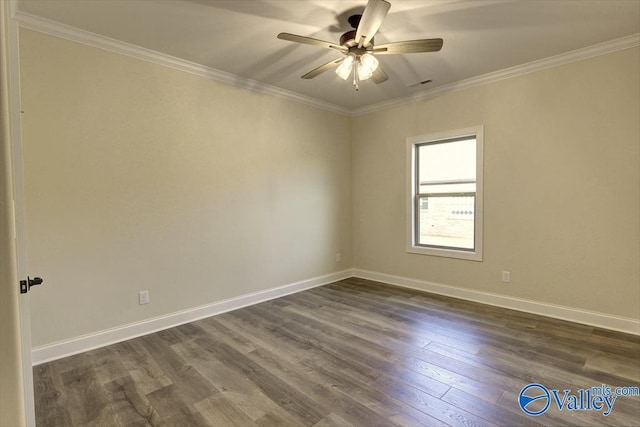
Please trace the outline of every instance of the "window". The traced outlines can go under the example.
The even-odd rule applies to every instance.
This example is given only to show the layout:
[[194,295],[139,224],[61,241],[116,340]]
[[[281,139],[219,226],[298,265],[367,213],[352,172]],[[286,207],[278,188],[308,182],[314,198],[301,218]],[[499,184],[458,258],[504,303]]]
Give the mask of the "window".
[[483,127],[477,127],[438,134],[407,138],[408,182],[408,252],[481,261],[482,257],[482,177]]

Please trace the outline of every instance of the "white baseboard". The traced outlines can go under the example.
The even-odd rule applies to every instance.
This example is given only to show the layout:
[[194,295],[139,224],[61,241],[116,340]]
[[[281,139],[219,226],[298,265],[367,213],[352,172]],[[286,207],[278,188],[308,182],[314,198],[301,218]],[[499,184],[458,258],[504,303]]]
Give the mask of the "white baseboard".
[[352,271],[349,269],[273,288],[223,300],[193,308],[93,333],[33,348],[32,353],[32,362],[34,366],[65,357],[166,329],[197,320],[237,309],[341,280],[352,276]]
[[640,320],[632,318],[618,316],[536,301],[461,288],[398,276],[358,269],[353,269],[353,276],[403,287],[466,300],[540,315],[626,333],[640,335]]
[[466,300],[545,316],[632,334],[640,336],[640,320],[552,304],[461,288],[420,280],[359,269],[349,269],[269,289],[248,294],[161,316],[41,346],[32,349],[32,362],[34,366],[65,357],[148,334],[276,298],[320,286],[351,277],[358,277],[403,287]]

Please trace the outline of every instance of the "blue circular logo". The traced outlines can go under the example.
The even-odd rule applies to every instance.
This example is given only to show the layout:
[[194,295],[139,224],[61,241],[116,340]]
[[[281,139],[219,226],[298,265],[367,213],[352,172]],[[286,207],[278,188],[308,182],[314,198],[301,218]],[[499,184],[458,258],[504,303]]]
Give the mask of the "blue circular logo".
[[550,405],[550,393],[546,387],[537,383],[533,383],[526,386],[520,391],[519,398],[519,407],[527,414],[533,416],[537,416],[541,415],[547,411]]

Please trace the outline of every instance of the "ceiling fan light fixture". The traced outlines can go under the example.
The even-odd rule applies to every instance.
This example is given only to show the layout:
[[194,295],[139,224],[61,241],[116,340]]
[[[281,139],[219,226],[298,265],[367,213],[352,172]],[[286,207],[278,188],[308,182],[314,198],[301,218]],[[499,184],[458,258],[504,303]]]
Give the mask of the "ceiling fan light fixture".
[[373,73],[379,66],[379,62],[373,55],[366,53],[361,56],[359,60],[358,67],[358,76],[360,80],[364,80],[368,79],[372,77]]
[[366,53],[359,56],[355,54],[351,53],[344,60],[336,70],[337,75],[344,80],[347,80],[350,76],[355,68],[358,80],[365,80],[371,78],[374,71],[379,67],[379,62],[373,55]]
[[341,78],[345,80],[350,76],[353,66],[355,59],[355,55],[349,54],[344,60],[336,70],[336,74]]

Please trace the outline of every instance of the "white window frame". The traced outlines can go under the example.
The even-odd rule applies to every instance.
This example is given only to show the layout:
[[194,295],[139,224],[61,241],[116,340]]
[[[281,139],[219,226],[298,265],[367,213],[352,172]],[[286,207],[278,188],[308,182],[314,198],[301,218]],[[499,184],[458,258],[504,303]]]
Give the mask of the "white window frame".
[[[406,148],[407,152],[406,160],[407,178],[407,198],[406,202],[407,210],[407,246],[406,251],[409,253],[445,257],[476,261],[483,261],[483,255],[482,251],[483,245],[483,149],[484,145],[483,136],[484,130],[482,125],[467,128],[407,138]],[[416,196],[416,146],[424,144],[450,140],[474,135],[476,139],[476,185],[474,227],[474,243],[475,249],[472,251],[460,249],[425,247],[416,243]]]

